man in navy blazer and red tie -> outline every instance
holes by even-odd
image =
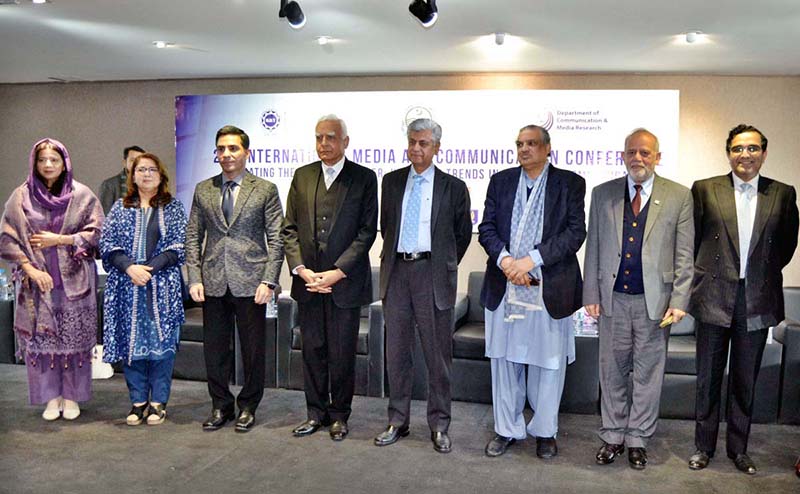
[[[756,466],[746,453],[753,408],[754,389],[769,328],[784,320],[783,282],[782,270],[792,259],[798,240],[798,213],[795,188],[759,174],[767,155],[767,137],[754,127],[743,124],[731,129],[726,144],[726,150],[732,173],[694,182],[693,186],[695,229],[695,265],[690,312],[700,324],[697,330],[697,380],[695,444],[698,451],[689,459],[689,468],[697,470],[705,468],[714,455],[719,427],[721,386],[726,363],[729,369],[729,404],[727,416],[726,445],[727,454],[739,470],[751,475],[756,473]]]

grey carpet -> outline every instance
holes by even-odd
[[[425,421],[425,402],[413,402],[411,434],[394,445],[381,448],[373,446],[371,438],[385,427],[387,399],[356,397],[350,422],[351,435],[341,443],[333,443],[325,430],[306,438],[292,438],[291,428],[306,417],[303,392],[268,388],[257,414],[257,424],[249,434],[235,434],[232,425],[213,433],[202,432],[200,424],[211,408],[204,382],[174,381],[167,422],[160,426],[128,427],[123,420],[129,407],[124,379],[118,375],[109,380],[94,381],[94,399],[83,406],[82,415],[74,422],[44,422],[40,416],[43,407],[28,407],[25,369],[21,366],[1,364],[0,373],[0,492],[7,493],[246,493],[408,493],[613,492],[758,494],[800,492],[800,482],[791,469],[800,450],[800,427],[755,424],[751,433],[750,453],[760,470],[753,478],[738,472],[724,455],[724,442],[719,445],[720,453],[705,472],[692,472],[685,462],[693,450],[693,421],[662,420],[648,450],[650,463],[645,471],[631,470],[624,459],[606,467],[595,465],[593,456],[600,443],[595,434],[599,416],[561,415],[558,458],[546,462],[535,457],[535,441],[527,440],[512,446],[504,457],[489,459],[482,454],[486,442],[493,436],[491,406],[454,402],[451,434],[454,450],[446,456],[433,451]]]

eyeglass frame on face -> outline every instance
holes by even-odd
[[[735,155],[741,155],[745,150],[751,155],[756,155],[761,153],[764,149],[759,145],[754,144],[750,144],[746,146],[740,145],[735,146],[730,149],[730,154]]]
[[[144,175],[148,173],[153,174],[160,174],[158,167],[136,167],[136,168],[135,172]]]

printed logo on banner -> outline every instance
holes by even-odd
[[[276,130],[279,126],[281,121],[280,116],[277,112],[271,109],[268,109],[262,113],[261,118],[261,123],[264,128],[268,131],[272,132]]]
[[[477,224],[478,222],[478,218],[479,210],[477,209],[471,209],[471,221],[473,225]]]
[[[552,111],[544,111],[538,113],[534,115],[534,124],[539,126],[549,131],[550,131],[554,123],[554,117]]]
[[[409,125],[415,120],[423,118],[433,119],[432,112],[430,109],[422,106],[414,106],[409,108],[406,112],[403,123],[403,133],[406,133]]]

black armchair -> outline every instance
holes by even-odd
[[[383,309],[379,297],[379,268],[372,267],[372,276],[373,302],[362,307],[357,347],[355,375],[355,393],[361,395],[384,397],[384,330]],[[290,296],[284,295],[278,299],[277,358],[277,387],[293,389],[303,389],[302,346],[302,338],[297,315],[299,306]]]
[[[779,422],[785,424],[800,425],[800,321],[800,287],[783,287],[786,315],[786,319],[773,329],[773,336],[775,341],[783,345],[783,356],[781,364],[780,393],[780,401],[778,417]]]

